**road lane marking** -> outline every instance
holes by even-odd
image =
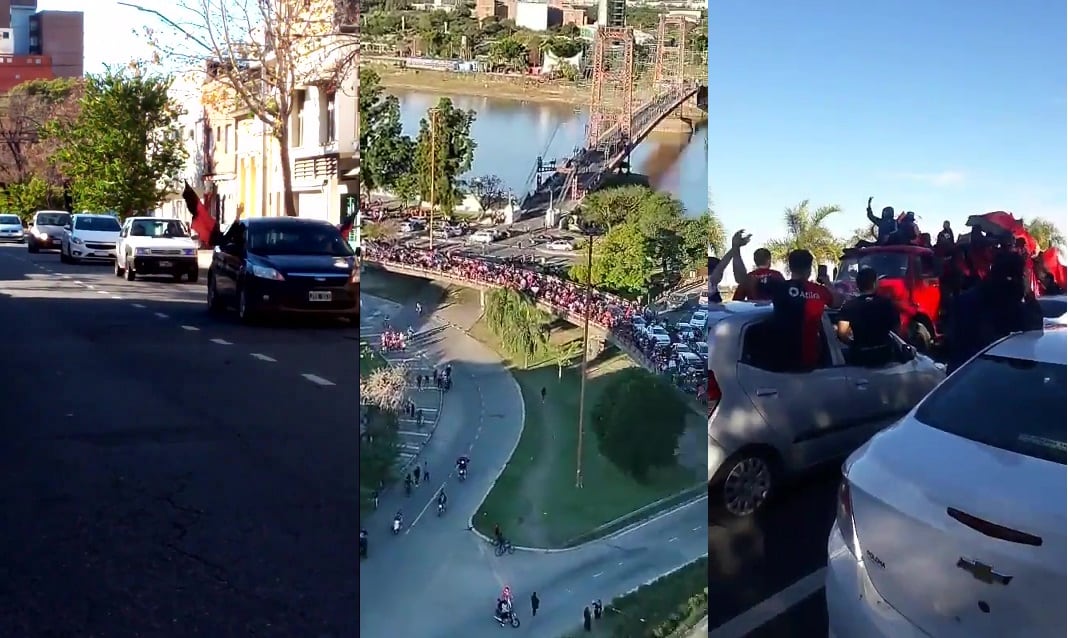
[[[111,295],[110,299],[111,298],[113,300],[120,300],[124,299],[120,296],[116,295]]]
[[[678,537],[673,537],[668,540],[669,543],[674,542],[678,540]]]
[[[139,309],[143,309],[146,307],[142,304],[136,303],[133,303],[132,306]]]
[[[333,382],[321,377],[314,374],[308,373],[304,373],[300,376],[313,383],[322,387],[327,387],[336,385]]]
[[[168,319],[169,317],[167,314],[159,312],[155,312],[154,314],[157,318],[162,319]]]
[[[824,587],[826,567],[823,567],[803,578],[716,628],[709,631],[709,638],[743,638],[816,593]]]
[[[86,287],[90,289],[95,289],[95,285],[91,284],[86,284]]]
[[[262,354],[258,353],[251,353],[250,356],[261,361],[268,362],[277,362],[277,360],[267,355]]]
[[[110,294],[106,291],[102,290],[97,290],[96,292],[101,295],[105,295],[106,296]]]
[[[402,430],[398,430],[398,434],[404,435],[421,437],[426,438],[430,436],[428,433],[415,431]]]
[[[592,575],[592,578],[597,578],[604,574],[603,570],[602,572],[599,572]]]
[[[218,345],[228,346],[229,345],[233,345],[232,343],[226,340],[219,338],[213,338],[209,341]]]
[[[82,281],[78,280],[74,280],[73,284],[74,283],[77,285],[85,285]]]
[[[452,476],[451,470],[443,483],[441,483],[438,489],[434,490],[433,494],[426,504],[412,522],[408,526],[405,532],[405,536],[411,531],[430,507],[432,505],[436,503],[437,494],[444,489],[448,485],[448,481]]]
[[[189,331],[197,331],[201,330],[198,327],[189,325],[183,325],[180,327],[184,330]]]

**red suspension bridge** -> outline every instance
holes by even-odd
[[[609,175],[628,166],[631,152],[663,121],[691,101],[695,102],[701,86],[699,82],[686,76],[686,69],[689,58],[688,37],[692,23],[683,16],[661,16],[656,35],[652,82],[642,90],[638,88],[636,31],[630,26],[597,28],[590,65],[592,74],[588,121],[583,145],[566,159],[543,166],[540,157],[535,170],[538,179],[534,191],[525,198],[521,207],[525,216],[543,212],[550,206],[567,211],[577,205],[587,193],[597,188]]]

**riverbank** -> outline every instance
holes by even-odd
[[[372,60],[362,62],[371,66],[380,77],[382,85],[386,88],[450,95],[458,95],[537,103],[552,103],[586,107],[589,102],[589,87],[566,81],[538,80],[528,77],[513,77],[484,74],[464,74],[426,70],[401,69],[392,64],[378,63]]]

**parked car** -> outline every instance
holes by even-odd
[[[781,484],[825,462],[842,459],[882,428],[905,414],[945,377],[944,368],[893,335],[897,356],[891,364],[877,369],[847,365],[847,353],[825,314],[821,327],[823,356],[817,369],[799,374],[783,368],[772,321],[773,307],[769,304],[730,301],[710,311],[708,318],[709,332],[708,393],[710,412],[708,424],[708,466],[710,509],[729,516],[746,517],[760,509]]]
[[[117,245],[122,228],[117,218],[111,215],[78,213],[71,216],[71,224],[67,226],[60,246],[60,260],[64,263],[77,263],[84,260],[111,260],[115,259]]]
[[[492,230],[483,229],[470,234],[469,241],[476,243],[490,244],[498,239]]]
[[[121,228],[115,252],[114,272],[116,276],[124,276],[126,280],[133,281],[139,276],[171,276],[176,283],[185,277],[191,282],[198,282],[199,274],[196,242],[189,236],[183,224],[177,219],[147,217],[127,217]]]
[[[562,239],[557,239],[546,244],[546,249],[554,251],[573,251],[575,248],[574,241]]]
[[[411,219],[401,224],[400,228],[400,232],[405,233],[421,232],[426,229],[425,223],[420,220]]]
[[[696,330],[705,330],[708,313],[706,310],[699,310],[693,313],[689,321],[689,325]]]
[[[329,222],[304,218],[245,218],[236,222],[215,250],[208,274],[207,301],[209,311],[218,312],[231,305],[235,306],[241,321],[251,322],[268,315],[287,314],[312,314],[345,317],[355,322],[359,312],[359,299],[353,271],[357,266],[354,251]]]
[[[20,242],[25,241],[26,232],[22,220],[17,215],[7,214],[0,214],[0,241],[5,242]]]
[[[37,253],[43,249],[59,249],[65,232],[64,227],[70,224],[71,214],[65,211],[43,210],[35,213],[27,234],[27,247],[29,253]]]
[[[878,637],[921,636],[995,638],[1010,636],[1060,636],[1066,633],[1065,615],[1060,611],[1066,596],[1066,539],[1065,472],[1066,458],[1066,330],[1062,328],[1013,334],[995,343],[963,365],[895,425],[876,435],[847,459],[838,496],[838,513],[828,539],[828,565],[824,576],[830,635]]]
[[[707,290],[700,293],[698,299],[698,307],[703,310],[707,310],[709,306],[709,294]]]
[[[655,341],[659,345],[669,345],[672,341],[670,335],[664,327],[660,325],[651,325],[648,330],[648,334],[649,338]]]

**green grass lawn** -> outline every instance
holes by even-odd
[[[596,437],[589,425],[593,406],[612,372],[634,365],[625,355],[617,354],[591,363],[586,393],[586,430],[583,440],[583,488],[576,488],[576,478],[580,376],[578,365],[564,369],[562,378],[558,378],[558,368],[553,361],[534,361],[527,370],[513,363],[511,370],[520,385],[525,403],[525,425],[519,444],[502,475],[476,515],[475,525],[481,532],[491,534],[494,524],[499,523],[507,536],[518,546],[563,547],[594,529],[649,504],[703,482],[706,469],[675,467],[655,472],[646,485],[636,482],[599,453]],[[500,351],[497,339],[481,321],[471,331],[472,336]],[[547,388],[547,401],[543,404],[539,394],[542,387]]]
[[[594,622],[592,634],[582,631],[581,626],[564,638],[578,638],[582,636],[626,636],[632,638],[680,638],[708,615],[708,558],[701,558],[633,592],[617,598],[605,606],[605,613],[602,619]]]

